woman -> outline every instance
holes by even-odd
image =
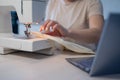
[[[90,48],[94,50],[95,48],[94,44],[96,44],[99,40],[100,36],[103,26],[104,21],[103,18],[103,12],[102,5],[100,1],[101,0],[49,0],[46,11],[45,22],[40,28],[40,31],[46,31],[46,35],[47,34],[54,36],[57,36],[67,38],[69,40],[71,40],[79,44],[81,44]],[[52,28],[52,32],[51,30]]]

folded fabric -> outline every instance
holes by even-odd
[[[31,32],[33,36],[37,37],[38,39],[38,37],[41,38],[45,38],[53,41],[58,43],[67,49],[78,53],[89,53],[94,54],[94,52],[90,49],[81,45],[68,41],[67,41],[60,37],[51,36],[49,35],[43,34],[39,32]]]

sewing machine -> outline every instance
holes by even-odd
[[[11,16],[10,11],[16,11],[19,19],[20,24],[21,23],[29,23],[27,22],[32,23],[41,22],[41,20],[42,20],[44,16],[45,2],[44,0],[0,0],[0,54],[4,54],[9,53],[15,50],[20,50],[25,51],[34,52],[46,49],[50,49],[51,47],[51,46],[47,39],[39,38],[24,39],[15,37],[13,33],[12,32]],[[44,7],[42,8],[41,9],[44,9],[40,11],[40,7]],[[48,53],[46,54],[50,54],[52,53]],[[28,26],[27,30],[29,28]],[[29,37],[28,35],[27,37]]]

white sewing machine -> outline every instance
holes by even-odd
[[[0,0],[0,54],[5,54],[10,52],[14,50],[17,50],[28,51],[33,52],[45,49],[47,49],[51,48],[51,46],[48,41],[47,39],[41,39],[43,38],[36,39],[38,38],[30,39],[19,39],[13,36],[12,30],[11,17],[10,11],[14,11],[14,9],[17,13],[19,20],[20,23],[33,22],[37,22],[42,20],[40,19],[42,19],[44,15],[44,11],[45,7],[41,9],[44,9],[42,10],[39,9],[41,8],[39,7],[44,7],[42,6],[46,4],[41,2],[41,1],[45,2],[42,0]],[[12,48],[13,50],[11,50]]]

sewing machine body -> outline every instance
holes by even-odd
[[[49,40],[41,38],[37,39],[39,38],[28,39],[16,38],[14,35],[13,37],[12,29],[11,18],[10,11],[16,11],[19,19],[20,24],[21,23],[32,22],[36,22],[40,21],[39,22],[43,19],[44,15],[44,13],[45,5],[47,4],[39,2],[39,0],[0,0],[0,54],[5,54],[10,52],[12,51],[8,49],[10,49],[26,51],[34,52],[35,51],[51,48],[51,46],[48,41]],[[44,9],[42,11],[38,9],[41,7],[44,7],[40,9]]]

